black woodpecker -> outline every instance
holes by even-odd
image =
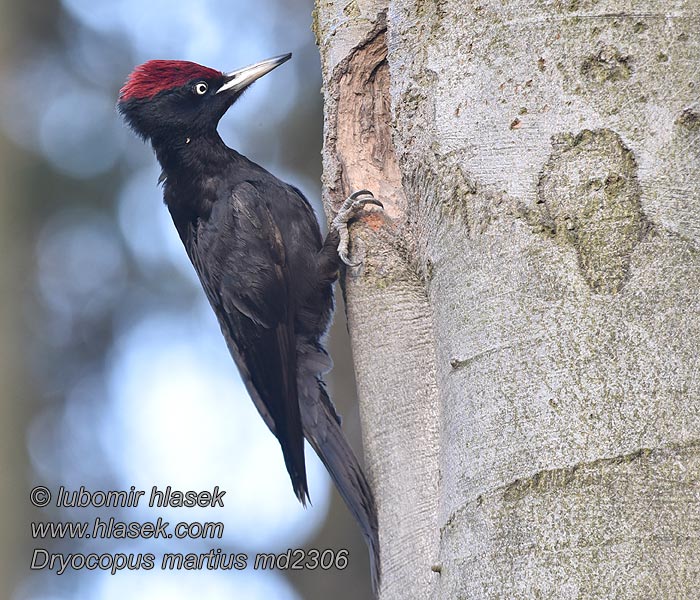
[[[216,316],[231,354],[250,395],[267,426],[278,439],[296,496],[305,505],[308,495],[304,451],[304,437],[309,441],[329,472],[347,506],[359,524],[370,551],[373,586],[377,590],[380,568],[377,516],[372,492],[359,463],[341,430],[340,419],[327,392],[323,377],[333,364],[322,343],[334,313],[333,288],[342,261],[349,265],[347,223],[361,213],[366,203],[382,206],[368,191],[356,192],[345,201],[324,241],[311,206],[301,192],[224,144],[216,129],[222,116],[254,81],[291,58],[288,53],[227,74],[187,61],[152,60],[135,68],[121,90],[117,108],[131,128],[145,140],[150,141],[161,166],[165,203]]]

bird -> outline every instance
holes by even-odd
[[[333,220],[325,240],[311,205],[298,188],[284,182],[224,143],[217,130],[220,119],[252,83],[291,58],[289,52],[228,73],[183,60],[151,60],[132,69],[119,93],[117,109],[133,132],[151,144],[162,170],[163,199],[208,300],[217,317],[224,339],[250,396],[267,427],[278,439],[295,495],[304,506],[309,499],[303,440],[307,439],[327,469],[340,494],[358,524],[369,548],[373,590],[377,590],[380,580],[380,556],[376,505],[371,487],[342,430],[340,418],[327,391],[324,376],[333,366],[324,342],[334,311],[333,285],[344,265],[357,265],[349,259],[348,223],[361,215],[367,205],[383,206],[367,189],[349,195]]]

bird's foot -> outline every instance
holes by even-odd
[[[347,266],[354,267],[359,266],[362,262],[361,260],[355,263],[349,260],[349,237],[348,223],[357,217],[363,210],[365,205],[370,204],[376,205],[383,209],[383,204],[375,198],[370,190],[359,190],[350,195],[344,202],[330,226],[338,232],[340,239],[337,250],[340,258]]]

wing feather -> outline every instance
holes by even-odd
[[[188,253],[218,319],[228,346],[245,384],[263,419],[279,440],[296,495],[303,503],[308,497],[304,456],[303,436],[296,380],[297,362],[294,326],[294,306],[283,240],[267,201],[252,182],[244,182],[234,189],[227,202],[216,202],[208,219],[199,221],[185,242]]]

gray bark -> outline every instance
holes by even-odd
[[[467,2],[455,0],[317,0],[315,28],[324,66],[325,120],[324,175],[325,199],[330,211],[353,189],[371,188],[387,207],[385,215],[372,215],[353,229],[354,252],[366,255],[364,265],[348,272],[345,284],[369,474],[378,498],[383,562],[382,598],[694,598],[700,581],[700,384],[697,349],[700,344],[698,267],[700,258],[700,1],[606,0]]]

